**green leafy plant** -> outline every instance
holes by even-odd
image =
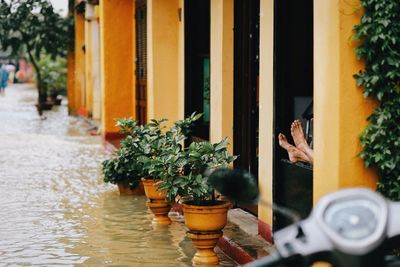
[[[108,183],[115,184],[122,183],[125,187],[129,187],[133,189],[137,187],[140,181],[141,176],[141,172],[139,167],[136,162],[134,154],[126,148],[121,148],[123,149],[118,150],[114,156],[110,159],[103,161],[102,165],[103,167],[104,181]]]
[[[122,139],[120,143],[120,147],[111,158],[102,162],[103,167],[104,181],[114,184],[121,182],[126,186],[130,186],[133,190],[139,183],[141,178],[148,175],[144,168],[143,163],[140,159],[149,157],[156,152],[152,149],[155,143],[159,143],[160,136],[162,135],[162,130],[161,123],[167,120],[164,119],[158,120],[153,120],[149,123],[143,126],[131,118],[125,118],[121,119],[117,119],[117,123],[116,125],[120,127],[120,132],[126,135],[126,138]]]
[[[172,127],[169,130],[159,134],[157,138],[156,142],[152,142],[149,146],[151,153],[150,153],[139,159],[142,163],[145,171],[150,177],[157,179],[166,180],[182,174],[186,161],[182,147],[183,142],[187,137],[190,132],[190,128],[196,120],[197,120],[203,115],[194,113],[183,120],[176,121]]]
[[[42,72],[42,82],[43,90],[45,90],[48,96],[56,96],[59,94],[65,94],[66,90],[67,76],[67,62],[65,57],[57,57],[53,59],[50,55],[42,55],[39,61],[38,60],[38,65]]]
[[[359,155],[364,160],[366,167],[374,167],[378,172],[380,179],[377,189],[392,200],[400,200],[400,2],[396,0],[361,0],[364,12],[359,25],[354,26],[355,38],[361,42],[356,51],[357,57],[365,61],[365,69],[356,74],[357,85],[363,87],[364,96],[376,97],[380,102],[379,106],[372,115],[368,117],[369,124],[359,137],[363,148]]]
[[[10,1],[0,0],[0,46],[5,51],[9,49],[14,56],[23,56],[27,54],[30,62],[33,66],[36,72],[39,96],[39,103],[46,101],[47,93],[43,84],[42,74],[42,70],[39,65],[38,62],[43,54],[50,55],[53,59],[59,56],[65,56],[67,51],[68,35],[68,26],[70,23],[70,19],[64,18],[54,11],[53,7],[48,0],[16,0]]]
[[[177,195],[193,200],[196,205],[204,204],[205,201],[211,199],[213,195],[213,188],[207,181],[208,177],[206,173],[208,169],[212,169],[220,167],[226,167],[237,158],[236,156],[232,156],[228,153],[227,148],[228,142],[226,138],[217,143],[213,144],[209,142],[192,142],[189,147],[183,151],[182,156],[185,160],[185,166],[183,166],[183,174],[165,179],[159,189],[167,189],[167,196],[173,201]]]

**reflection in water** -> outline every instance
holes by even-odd
[[[184,237],[184,226],[176,222],[169,226],[155,226],[151,224],[151,216],[146,206],[144,197],[120,197],[114,187],[103,183],[101,178],[100,163],[106,156],[101,146],[101,138],[89,136],[85,134],[90,127],[84,121],[67,116],[67,108],[63,106],[45,113],[46,119],[40,119],[35,110],[36,92],[25,85],[8,88],[5,97],[0,97],[0,266],[190,266],[194,250],[190,240]],[[223,260],[221,266],[235,266],[230,260],[220,254]]]

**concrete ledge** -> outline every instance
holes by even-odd
[[[254,258],[252,257],[244,250],[226,236],[222,236],[219,240],[217,244],[218,247],[228,256],[239,264],[241,265],[254,261]]]
[[[244,264],[265,256],[269,255],[273,246],[271,242],[268,242],[259,235],[259,219],[247,212],[237,208],[238,209],[231,209],[228,213],[228,223],[224,230],[224,236],[220,238],[218,245],[225,254],[240,264]]]

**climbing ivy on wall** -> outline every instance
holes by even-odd
[[[375,97],[381,102],[373,114],[368,117],[369,124],[361,134],[360,138],[363,149],[359,154],[366,166],[376,168],[380,179],[377,190],[393,200],[400,200],[400,0],[361,0],[364,12],[359,25],[354,26],[355,38],[361,42],[356,51],[356,56],[365,61],[365,69],[354,75],[358,85],[363,88],[364,97]]]

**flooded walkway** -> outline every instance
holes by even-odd
[[[107,156],[102,148],[100,138],[87,135],[90,126],[80,119],[68,117],[66,106],[55,107],[52,111],[43,113],[46,119],[42,119],[38,116],[34,105],[36,101],[36,90],[28,85],[16,85],[6,89],[6,96],[0,96],[0,266],[191,266],[191,261],[194,251],[191,241],[184,237],[185,228],[182,224],[175,222],[169,226],[156,227],[151,224],[151,214],[145,206],[145,197],[120,197],[114,186],[104,184],[101,175],[101,163]],[[221,266],[236,266],[232,261],[220,254],[222,258]]]

